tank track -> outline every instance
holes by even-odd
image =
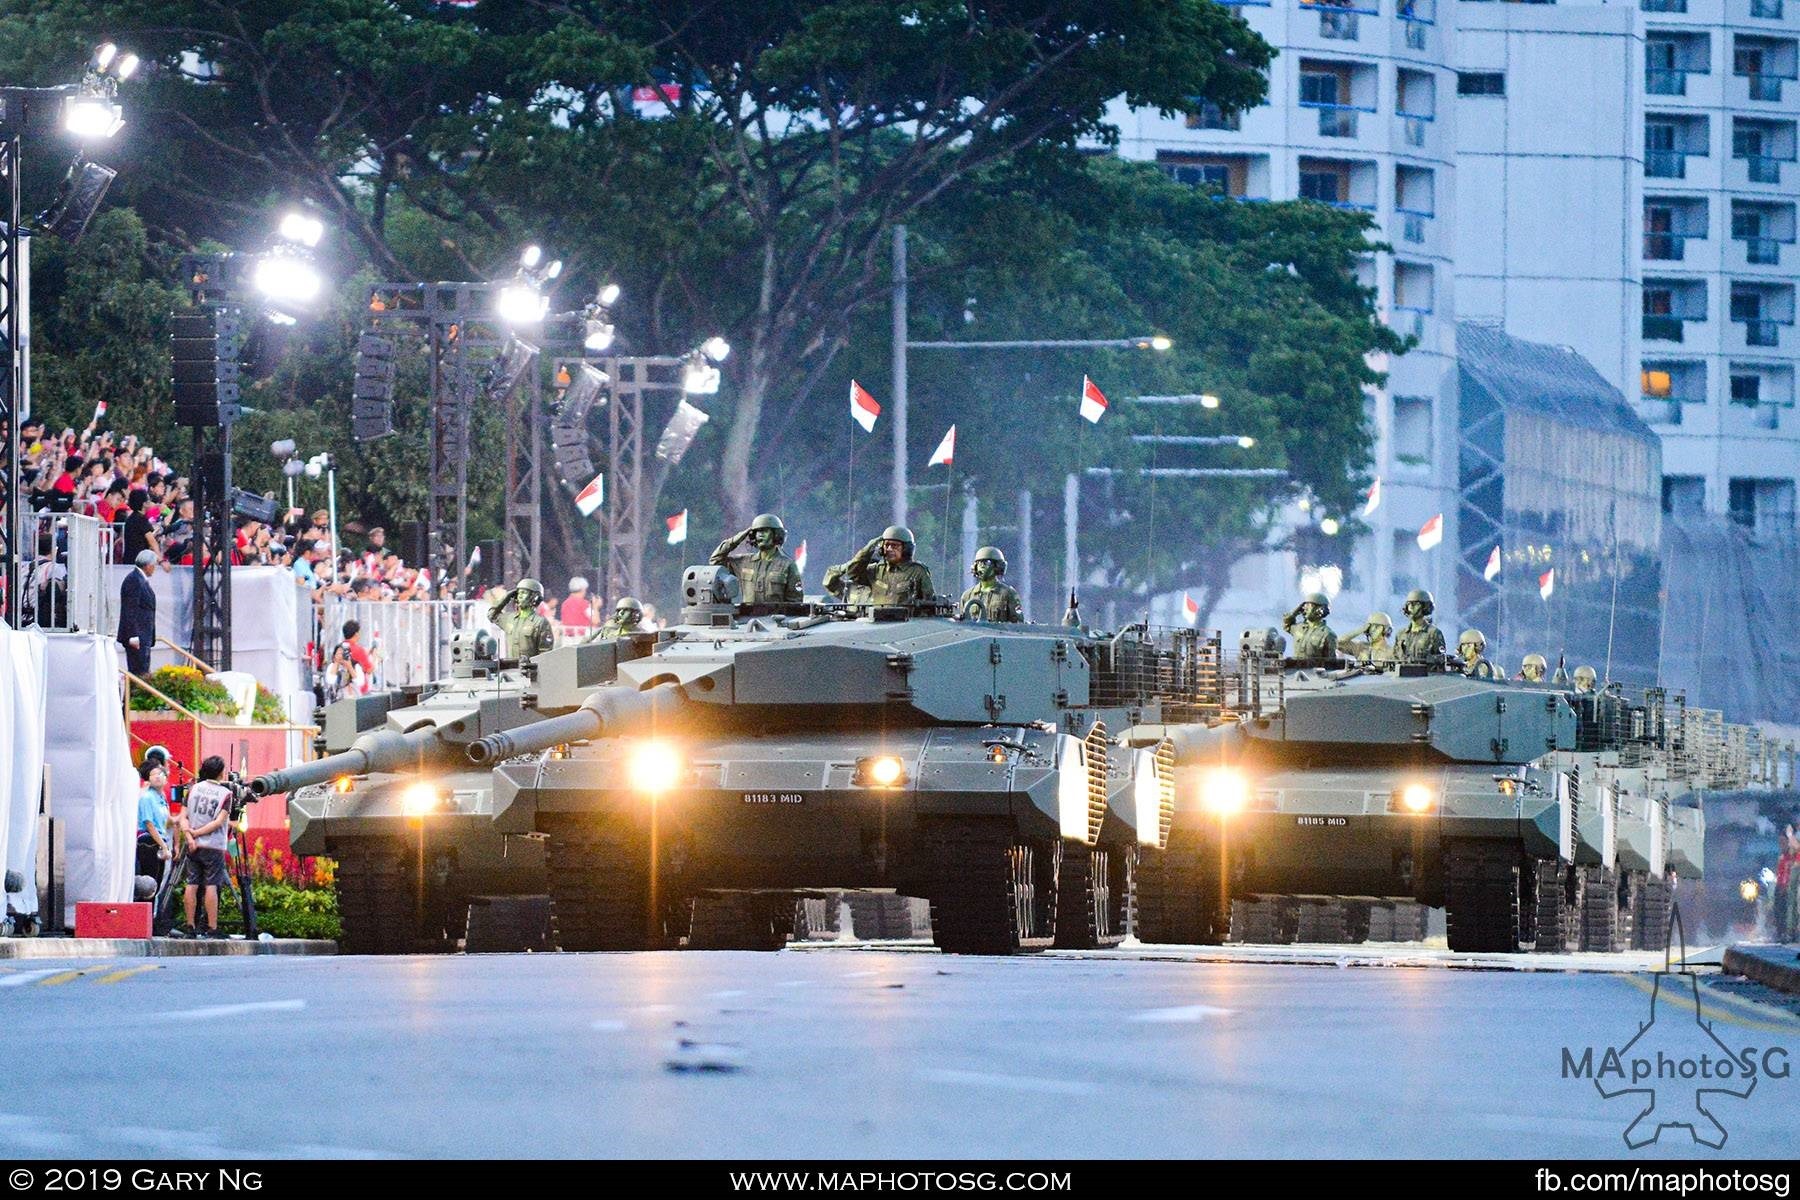
[[[1370,940],[1374,904],[1369,901],[1348,900],[1339,902],[1344,914],[1343,941],[1347,944],[1362,944]]]
[[[1046,947],[1054,941],[1057,902],[1054,894],[1060,841],[1036,846],[1021,841],[1011,820],[973,819],[937,819],[921,823],[920,833],[926,859],[934,868],[931,904],[932,941],[946,953],[1000,955]],[[1050,862],[1039,859],[1048,853]]]
[[[844,892],[844,898],[850,909],[852,932],[856,938],[866,940],[905,940],[919,935],[912,913],[910,897],[894,893],[876,892]]]
[[[1622,950],[1636,947],[1635,927],[1645,873],[1640,871],[1626,870],[1620,872],[1616,899],[1617,907],[1617,947]]]
[[[418,871],[414,852],[399,839],[356,839],[333,845],[332,855],[337,864],[336,884],[340,922],[339,951],[344,954],[377,955],[446,952],[454,948],[454,938],[461,932],[441,928],[429,932],[421,921]]]
[[[1295,940],[1302,943],[1343,944],[1349,940],[1347,915],[1345,905],[1338,901],[1322,902],[1302,902],[1297,910]]]
[[[1570,868],[1558,861],[1537,859],[1534,867],[1536,899],[1535,950],[1539,953],[1567,953],[1579,948],[1582,938],[1582,917],[1585,905],[1585,875],[1581,870]]]
[[[1124,941],[1132,883],[1131,852],[1064,843],[1057,892],[1057,909],[1054,945],[1059,948],[1087,949],[1113,947]]]
[[[630,830],[608,828],[579,818],[548,822],[550,835],[546,855],[548,889],[552,899],[553,927],[558,947],[564,951],[639,950],[673,946],[676,942],[666,919],[653,934],[649,927],[649,889],[648,851],[644,841]]]
[[[1221,910],[1218,873],[1212,852],[1185,839],[1171,838],[1166,850],[1144,853],[1138,864],[1134,932],[1144,943],[1217,945],[1225,940],[1228,922]]]
[[[1444,853],[1446,927],[1449,950],[1463,952],[1512,953],[1519,949],[1520,865],[1516,850],[1508,843],[1478,839],[1453,839],[1445,842]]]
[[[791,895],[783,893],[701,892],[692,899],[691,920],[686,944],[689,949],[770,951],[782,949],[794,931],[796,903]]]
[[[1230,922],[1231,940],[1246,944],[1293,944],[1300,936],[1301,902],[1292,898],[1276,896],[1250,900],[1237,900],[1232,902]]]
[[[1667,879],[1651,876],[1644,879],[1639,889],[1639,901],[1633,924],[1633,946],[1640,949],[1662,951],[1668,947],[1671,915],[1671,892]]]
[[[1580,910],[1580,950],[1610,954],[1620,948],[1618,937],[1618,883],[1614,870],[1602,866],[1592,865],[1580,867],[1582,902]]]

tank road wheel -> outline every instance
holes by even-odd
[[[1448,947],[1455,952],[1511,953],[1518,950],[1520,874],[1516,851],[1507,843],[1477,839],[1455,839],[1446,842],[1444,850],[1445,900]]]
[[[1580,947],[1583,951],[1610,953],[1620,948],[1618,937],[1618,885],[1614,872],[1601,865],[1579,867],[1582,878],[1582,895]]]
[[[1557,860],[1536,860],[1533,870],[1536,887],[1535,951],[1539,953],[1565,953],[1578,949],[1581,939],[1581,921],[1584,904],[1584,873]]]
[[[1021,838],[1011,820],[947,819],[922,823],[921,834],[925,857],[932,867],[931,923],[934,943],[946,953],[1002,955],[1049,946],[1054,938],[1061,839],[1034,841]]]
[[[548,890],[551,895],[553,926],[558,947],[564,951],[639,950],[673,945],[677,936],[679,898],[666,900],[655,931],[649,929],[650,909],[649,851],[645,839],[633,831],[611,827],[578,816],[551,823],[546,856]]]
[[[1194,840],[1172,836],[1165,851],[1144,851],[1137,870],[1135,934],[1144,942],[1161,944],[1218,945],[1226,938],[1229,920],[1221,905],[1217,852]]]
[[[1126,935],[1134,856],[1129,848],[1086,847],[1078,842],[1066,841],[1062,847],[1061,872],[1058,880],[1055,947],[1077,949],[1107,948],[1118,945]]]
[[[421,894],[416,853],[401,839],[357,839],[335,844],[330,851],[338,865],[336,879],[340,924],[339,950],[345,954],[403,954],[450,951],[463,930],[452,927],[447,915],[454,906]],[[466,903],[461,910],[466,925]]]
[[[1640,884],[1638,905],[1633,922],[1633,945],[1639,949],[1661,951],[1667,948],[1669,941],[1671,892],[1668,881],[1664,878],[1648,876]]]
[[[693,898],[691,923],[687,943],[688,949],[772,951],[782,949],[794,930],[795,900],[788,893],[701,892]]]
[[[1363,944],[1369,940],[1372,921],[1373,905],[1370,901],[1347,900],[1342,902],[1344,917],[1343,941],[1347,944]]]

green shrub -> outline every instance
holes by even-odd
[[[341,931],[335,890],[319,888],[297,888],[287,884],[270,881],[257,881],[253,886],[259,930],[277,938],[303,938],[337,940]],[[225,933],[243,932],[241,913],[237,903],[221,898],[220,927]]]
[[[154,670],[148,678],[148,683],[176,704],[197,715],[208,716],[234,717],[238,710],[229,693],[222,685],[209,680],[198,669],[187,666],[167,666]],[[168,707],[159,696],[134,688],[131,693],[131,707],[133,711],[168,711]]]

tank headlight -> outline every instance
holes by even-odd
[[[863,786],[882,788],[893,788],[902,785],[906,779],[904,764],[898,756],[882,755],[858,760],[855,776],[856,782]]]
[[[631,786],[639,792],[653,795],[672,789],[680,780],[682,764],[679,754],[669,745],[659,742],[648,742],[633,747],[628,764],[628,775]]]
[[[332,785],[335,792],[339,794],[347,794],[351,792],[353,787],[353,782],[350,776],[346,775],[337,777]]]
[[[1399,794],[1400,804],[1404,810],[1414,813],[1424,813],[1430,811],[1436,803],[1436,794],[1432,788],[1423,784],[1411,784],[1405,786]]]
[[[1221,815],[1228,815],[1242,811],[1247,806],[1249,798],[1249,782],[1241,772],[1226,767],[1209,770],[1203,777],[1201,787],[1201,802],[1207,811]]]
[[[408,817],[422,817],[441,810],[444,806],[444,795],[436,785],[426,782],[416,782],[407,787],[401,794],[401,806],[403,814]]]
[[[1759,884],[1753,880],[1743,880],[1740,885],[1740,896],[1746,902],[1755,902],[1759,894]]]

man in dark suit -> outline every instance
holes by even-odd
[[[150,673],[151,651],[156,637],[156,597],[148,579],[156,570],[157,555],[147,548],[136,555],[134,567],[122,584],[117,639],[124,648],[130,674],[145,678]]]

